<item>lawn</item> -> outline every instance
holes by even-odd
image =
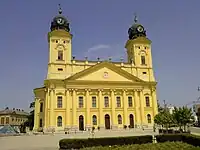
[[[101,147],[103,146],[92,147],[84,148],[80,150],[112,150],[110,149],[115,150],[200,150],[200,148],[195,147],[186,143],[180,142],[165,142],[165,143],[147,144],[140,144],[142,145],[136,144],[131,145],[117,146],[118,145],[114,146],[109,146]]]

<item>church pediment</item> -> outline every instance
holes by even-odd
[[[107,62],[102,62],[85,70],[78,73],[66,79],[69,80],[86,81],[98,81],[123,82],[146,82],[134,76],[111,63]]]

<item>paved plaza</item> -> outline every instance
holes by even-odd
[[[87,132],[81,132],[77,133],[73,133],[65,135],[66,134],[59,134],[51,135],[53,134],[47,135],[30,135],[18,136],[0,137],[0,150],[57,150],[59,149],[59,145],[58,144],[60,139],[65,138],[85,138],[92,137],[91,133]],[[125,136],[132,136],[147,135],[151,135],[154,133],[151,131],[131,130],[114,131],[108,130],[106,131],[96,131],[94,137],[94,138],[103,137]]]

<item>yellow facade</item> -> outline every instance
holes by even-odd
[[[151,41],[145,37],[139,37],[135,39],[129,39],[126,44],[128,61],[126,62],[97,61],[81,60],[76,60],[72,55],[72,36],[69,31],[59,29],[49,32],[48,37],[49,53],[48,72],[47,77],[44,82],[44,86],[39,88],[34,89],[35,99],[35,110],[34,129],[37,130],[42,127],[45,131],[50,131],[55,129],[55,131],[72,130],[87,130],[93,127],[98,127],[101,129],[112,129],[123,128],[124,126],[139,127],[144,126],[153,127],[153,118],[157,113],[156,82],[153,74],[151,48]],[[141,64],[141,57],[146,60]]]

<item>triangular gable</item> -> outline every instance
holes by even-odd
[[[66,79],[67,80],[79,80],[84,81],[82,80],[89,81],[112,81],[137,82],[146,82],[142,80],[125,71],[113,64],[106,61],[105,61],[103,62],[102,62],[80,72]]]

